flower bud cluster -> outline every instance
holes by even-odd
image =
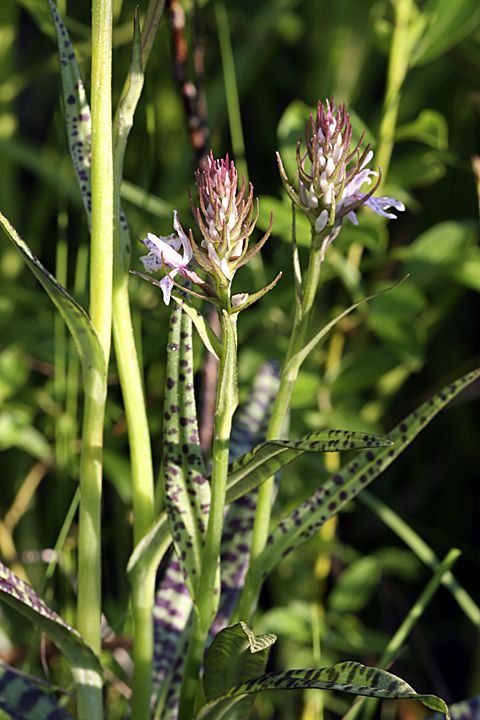
[[[349,116],[344,104],[337,109],[327,98],[326,107],[319,101],[315,118],[311,115],[306,125],[305,142],[306,147],[302,154],[300,138],[297,147],[297,161],[299,181],[298,194],[288,180],[279,155],[277,154],[281,178],[287,193],[293,201],[309,218],[315,235],[321,233],[327,226],[331,229],[339,227],[345,215],[355,224],[359,224],[354,211],[361,205],[366,204],[378,214],[393,219],[397,217],[393,214],[385,212],[387,208],[393,207],[400,211],[405,209],[402,203],[390,197],[372,198],[381,181],[381,171],[377,172],[365,167],[374,157],[369,144],[361,151],[364,134],[353,150],[350,149],[353,131]],[[364,183],[371,184],[371,178],[379,176],[369,193],[360,192],[360,188]]]
[[[216,161],[211,153],[196,174],[196,183],[199,195],[200,207],[196,207],[190,197],[194,217],[203,237],[200,245],[196,244],[191,229],[187,235],[184,231],[174,210],[174,228],[176,232],[166,237],[158,237],[150,233],[142,242],[150,251],[148,255],[140,258],[147,272],[152,273],[163,268],[166,274],[159,283],[162,290],[165,304],[169,304],[173,287],[176,283],[174,277],[178,274],[189,280],[202,290],[202,298],[237,311],[249,305],[264,294],[275,283],[249,297],[245,292],[230,298],[231,283],[236,270],[250,260],[260,249],[270,235],[272,222],[263,238],[253,247],[249,249],[249,240],[255,226],[258,214],[253,219],[253,187],[250,183],[249,194],[245,198],[245,180],[243,176],[241,187],[237,190],[238,176],[234,163],[227,158]],[[202,269],[210,277],[210,282],[203,281],[191,267]],[[191,294],[199,295],[190,290]]]
[[[250,183],[248,198],[245,198],[245,180],[243,176],[241,188],[237,191],[238,175],[233,161],[229,161],[228,154],[225,159],[214,160],[212,152],[207,158],[202,169],[196,170],[196,182],[201,206],[196,208],[191,198],[192,212],[203,237],[201,245],[192,245],[193,253],[197,264],[208,273],[214,277],[217,285],[224,287],[229,285],[236,270],[250,260],[252,256],[258,252],[270,234],[271,226],[260,242],[252,250],[248,249],[250,236],[255,226],[258,215],[258,205],[256,216],[253,220],[253,187]]]

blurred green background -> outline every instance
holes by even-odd
[[[314,323],[319,327],[347,305],[410,274],[406,283],[350,314],[304,364],[294,396],[289,428],[292,437],[323,427],[384,432],[450,380],[480,364],[480,252],[478,246],[478,187],[471,160],[480,150],[480,14],[477,2],[421,2],[414,11],[417,24],[430,17],[431,29],[413,43],[412,62],[400,93],[396,142],[383,189],[406,203],[407,211],[388,225],[367,211],[360,212],[358,229],[347,221],[327,255]],[[277,148],[292,176],[296,143],[310,110],[327,97],[346,103],[356,129],[366,127],[374,149],[383,110],[394,9],[390,2],[302,0],[200,2],[199,14],[210,147],[217,157],[237,151],[238,167],[244,167],[261,203],[257,239],[274,211],[274,229],[258,263],[237,273],[234,292],[251,291],[271,281],[281,268],[284,277],[274,290],[239,318],[240,394],[245,397],[256,369],[267,357],[281,360],[287,346],[293,303],[290,209],[283,199],[274,155]],[[54,547],[76,488],[82,393],[75,351],[50,302],[5,235],[0,240],[0,555],[38,589],[54,595],[52,602],[67,620],[74,621],[72,580],[75,573],[75,523],[70,527],[56,574],[44,585],[46,550]],[[260,629],[279,634],[270,668],[321,666],[346,658],[373,663],[430,577],[430,571],[360,501],[280,567],[264,588]],[[42,0],[6,0],[0,8],[0,208],[46,266],[88,310],[88,232],[67,150],[54,31],[47,3]],[[480,603],[480,415],[478,382],[446,410],[372,488],[442,557],[454,545],[463,551],[454,573],[476,601]],[[132,234],[132,269],[141,270],[138,256],[145,253],[133,234],[170,234],[174,207],[184,228],[194,227],[186,187],[194,191],[195,156],[190,146],[182,99],[172,74],[172,36],[165,13],[147,69],[146,82],[127,149],[123,201]],[[435,692],[451,702],[480,693],[479,633],[443,588],[435,597],[393,668],[420,692]],[[131,499],[126,429],[115,363],[112,358],[105,433],[104,570],[105,614],[121,638],[130,632],[125,566],[131,551],[130,522]],[[157,289],[132,275],[131,290],[134,322],[145,370],[145,384],[156,468],[160,469],[163,389],[168,312]],[[311,493],[334,468],[338,458],[306,457],[283,473],[276,513],[280,515]],[[283,693],[280,700],[265,692],[255,710],[259,718],[318,718],[318,694]],[[90,52],[89,3],[75,0],[57,4],[72,37],[88,92]],[[126,0],[115,5],[114,94],[117,101],[129,67],[134,1]],[[12,661],[36,666],[36,649],[20,619],[1,608],[0,652]],[[225,59],[231,40],[245,150],[229,124],[225,87],[234,92],[234,78]],[[189,70],[193,80],[194,4],[184,1]],[[381,716],[411,718],[413,705],[384,704]],[[341,716],[349,704],[343,696],[325,698],[327,713]],[[296,229],[303,263],[307,257],[308,230],[300,217]],[[203,351],[197,342],[199,399],[203,384]]]

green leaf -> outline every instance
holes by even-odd
[[[434,226],[419,236],[408,248],[404,248],[395,253],[395,257],[405,260],[404,268],[419,285],[426,286],[443,284],[445,276],[450,276],[456,269],[462,265],[468,252],[476,243],[476,228],[472,223],[464,222],[445,221]]]
[[[448,146],[448,124],[443,114],[437,111],[429,109],[425,109],[420,112],[417,118],[413,121],[397,127],[395,134],[395,140],[414,140],[419,141],[435,149],[443,151],[447,150]]]
[[[345,662],[331,667],[316,669],[304,669],[284,671],[268,674],[233,687],[204,707],[197,716],[195,720],[216,720],[225,716],[229,709],[244,695],[272,689],[295,689],[316,688],[326,690],[337,690],[353,694],[380,698],[411,699],[418,700],[431,709],[442,712],[449,718],[448,707],[442,699],[434,695],[418,694],[405,682],[391,673],[355,662]],[[218,714],[216,706],[221,703],[223,714]]]
[[[374,556],[364,556],[351,563],[340,575],[328,597],[328,610],[338,614],[344,614],[348,612],[356,612],[364,608],[377,588],[381,575],[380,561]]]
[[[66,291],[61,285],[32,253],[27,245],[2,213],[0,211],[0,224],[20,252],[32,272],[42,285],[62,316],[71,333],[81,360],[84,380],[88,382],[90,387],[86,388],[86,392],[95,394],[96,373],[102,376],[106,373],[103,352],[95,330],[88,316],[83,309]]]
[[[4,565],[0,562],[0,595],[1,599],[18,611],[49,636],[65,656],[70,666],[77,685],[101,687],[103,678],[101,667],[94,653],[87,645],[79,633],[54,612],[30,586],[19,578]]]
[[[389,172],[389,182],[394,185],[397,185],[407,190],[414,188],[423,187],[434,183],[444,177],[447,171],[446,165],[450,163],[454,160],[453,156],[443,151],[428,149],[419,146],[419,147],[406,153],[400,157],[393,160]]]
[[[60,707],[54,700],[26,677],[13,671],[0,662],[0,709],[16,720],[73,720],[73,718],[65,709]]]
[[[175,304],[172,308],[167,349],[167,367],[164,421],[164,457],[165,503],[175,550],[184,574],[187,587],[194,600],[202,565],[204,535],[206,530],[210,503],[210,486],[206,478],[206,473],[199,443],[193,380],[192,324],[188,315]]]
[[[276,639],[275,635],[267,634],[256,636],[243,621],[222,630],[217,634],[208,651],[205,660],[204,690],[207,703],[228,692],[233,686],[244,683],[264,673],[270,649]],[[229,715],[230,720],[248,717],[254,698],[245,697],[232,711],[228,702],[226,704],[230,710]],[[216,707],[216,713],[221,712],[221,707]]]
[[[410,58],[410,66],[422,65],[432,61],[449,50],[477,28],[480,23],[480,7],[477,0],[434,0],[429,0],[422,8],[422,15],[427,19],[427,24],[422,36]]]
[[[276,636],[271,634],[255,636],[245,623],[240,622],[222,630],[217,634],[208,651],[205,660],[205,667],[204,688],[206,700],[209,701],[224,693],[233,686],[256,677],[264,670],[268,657],[270,647],[276,642]]]
[[[68,146],[89,226],[91,225],[91,114],[84,87],[83,81],[70,38],[53,0],[48,0],[54,22],[60,60],[60,66],[62,89],[67,135]]]
[[[383,472],[443,408],[466,387],[480,376],[479,368],[451,383],[409,415],[388,434],[388,438],[394,443],[394,447],[365,451],[356,456],[354,460],[328,479],[316,492],[286,518],[282,520],[272,534],[261,558],[265,576],[288,554],[318,532],[327,520],[338,513],[346,504]]]
[[[298,457],[307,452],[335,452],[367,447],[376,448],[392,444],[389,440],[373,435],[362,432],[334,430],[325,430],[311,433],[302,437],[298,441],[276,440],[263,443],[231,464],[231,468],[228,476],[226,502],[232,502],[260,484]]]

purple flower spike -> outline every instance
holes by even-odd
[[[366,205],[379,215],[392,219],[397,218],[393,212],[387,213],[386,209],[392,207],[399,211],[405,210],[404,204],[390,197],[375,198],[373,196],[380,183],[382,171],[375,171],[366,167],[373,155],[369,145],[361,152],[363,137],[354,149],[350,149],[353,130],[344,104],[337,109],[327,98],[326,107],[319,101],[315,118],[311,115],[306,126],[306,148],[301,154],[301,139],[297,146],[297,159],[299,183],[298,194],[288,180],[279,155],[278,160],[281,178],[286,191],[296,206],[304,212],[310,220],[315,235],[322,233],[328,226],[330,238],[337,235],[345,215],[355,224],[359,224],[354,211],[362,205]],[[361,192],[360,188],[366,184],[371,186],[373,177],[378,178],[370,192]]]

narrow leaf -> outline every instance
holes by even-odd
[[[228,691],[204,707],[197,716],[197,720],[204,720],[223,716],[229,707],[224,703],[225,710],[222,716],[215,713],[215,704],[229,699],[234,702],[246,694],[256,693],[267,689],[294,689],[315,688],[327,690],[337,690],[357,695],[370,696],[379,698],[412,699],[418,700],[431,709],[442,712],[449,718],[448,709],[444,701],[435,695],[418,694],[404,681],[388,672],[354,662],[345,662],[328,668],[295,670],[271,673],[233,687]]]
[[[195,599],[197,582],[201,571],[204,535],[206,528],[210,503],[210,486],[207,479],[199,443],[193,380],[192,326],[190,318],[175,304],[172,309],[167,352],[167,372],[164,419],[164,469],[166,508],[175,549],[191,596]]]
[[[55,701],[35,684],[23,675],[13,671],[0,662],[0,709],[7,713],[14,720],[73,720],[73,718],[65,709],[60,707]]]
[[[364,448],[376,448],[392,445],[391,441],[380,437],[362,432],[334,430],[325,430],[311,433],[302,437],[297,441],[289,441],[277,440],[265,442],[233,463],[229,473],[227,489],[227,502],[231,502],[259,485],[295,459],[307,452],[333,452]]]
[[[296,377],[299,369],[305,359],[325,336],[333,329],[338,322],[349,314],[360,305],[399,286],[407,278],[405,277],[392,286],[370,296],[362,299],[347,308],[323,327],[306,345],[291,358],[284,371],[292,377]]]
[[[174,711],[178,705],[179,693],[182,677],[182,671],[184,659],[189,637],[190,621],[193,602],[185,583],[177,557],[173,556],[158,590],[153,613],[154,617],[154,652],[152,678],[152,705],[156,707],[156,712],[163,717],[162,710],[166,708],[170,712]]]
[[[76,345],[82,364],[84,379],[92,376],[91,370],[94,369],[101,374],[105,373],[105,365],[103,352],[95,330],[88,316],[81,306],[71,297],[61,285],[32,253],[27,245],[2,213],[0,211],[0,224],[22,255],[30,269],[46,291],[52,301],[58,309],[69,329]]]
[[[454,4],[449,0],[430,0],[422,6],[422,13],[427,20],[427,26],[410,59],[410,65],[422,65],[432,61],[453,47],[476,28],[480,22],[480,7],[477,0],[456,0]]]
[[[309,498],[286,518],[281,521],[270,537],[262,556],[262,562],[265,575],[269,573],[282,558],[317,533],[326,521],[341,510],[345,504],[383,472],[443,408],[461,391],[480,376],[480,368],[450,384],[408,416],[405,420],[398,424],[388,436],[394,447],[364,451],[332,477]]]
[[[83,81],[70,38],[53,0],[48,0],[54,22],[60,60],[62,91],[69,151],[74,168],[89,226],[91,225],[91,114],[84,87]]]
[[[71,667],[76,682],[101,687],[101,667],[95,655],[76,630],[69,625],[49,607],[35,591],[5,566],[0,562],[0,598],[30,620],[51,638],[65,656]]]

